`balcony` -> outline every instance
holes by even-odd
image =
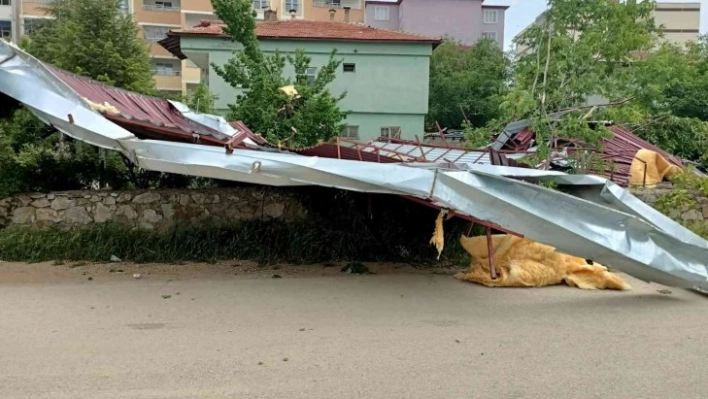
[[[146,23],[168,25],[181,26],[182,18],[180,11],[181,9],[181,3],[178,1],[164,1],[144,0],[142,7],[136,7],[134,16],[136,21],[139,23]]]
[[[181,9],[188,12],[207,13],[212,13],[213,11],[212,5],[210,1],[200,0],[181,0]]]
[[[313,6],[319,8],[336,9],[340,9],[346,7],[359,10],[363,8],[361,0],[313,0]]]
[[[182,91],[182,78],[180,70],[170,70],[159,68],[155,68],[153,71],[153,76],[155,83],[156,88],[160,90],[169,90]]]
[[[144,4],[142,9],[149,11],[161,11],[176,12],[180,12],[180,7],[160,5],[152,5]]]

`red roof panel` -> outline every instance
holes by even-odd
[[[186,118],[165,99],[147,96],[112,87],[85,77],[76,75],[49,65],[45,65],[51,72],[82,97],[99,104],[107,103],[120,111],[119,115],[104,114],[104,116],[132,132],[149,136],[162,136],[158,138],[169,140],[176,139],[183,141],[192,141],[194,134],[198,134],[203,144],[223,144],[229,137],[222,133],[203,125],[194,122]]]
[[[345,41],[405,42],[439,44],[441,39],[390,30],[375,28],[366,25],[354,23],[323,21],[291,20],[260,22],[256,24],[256,36],[265,39],[299,39]],[[199,26],[171,31],[169,35],[224,36],[224,24],[218,21],[203,21]]]

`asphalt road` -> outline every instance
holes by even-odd
[[[380,270],[373,276],[346,275],[333,268],[263,270],[226,266],[81,266],[21,265],[2,263],[0,267],[0,398],[8,398],[566,398],[708,398],[708,297],[695,292],[663,287],[630,279],[634,292],[589,292],[562,286],[539,289],[491,289],[457,281],[450,276],[401,268]],[[109,273],[107,269],[119,267],[126,273]],[[140,280],[132,277],[134,272],[142,273]]]

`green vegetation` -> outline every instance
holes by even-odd
[[[671,217],[674,212],[684,212],[692,209],[701,212],[697,197],[708,197],[708,178],[700,177],[694,174],[690,168],[686,168],[683,173],[672,178],[673,188],[671,191],[659,197],[654,205],[657,210]],[[708,221],[686,221],[677,216],[675,220],[702,237],[708,239]]]
[[[549,8],[541,22],[532,26],[523,33],[518,43],[531,49],[515,61],[510,91],[500,103],[500,116],[490,121],[485,127],[473,130],[470,135],[476,137],[489,136],[502,130],[507,123],[527,118],[539,144],[536,156],[538,162],[546,160],[550,153],[550,145],[556,137],[579,139],[591,144],[596,144],[610,133],[605,129],[591,126],[590,117],[596,110],[591,107],[581,107],[589,96],[599,95],[612,99],[621,99],[634,84],[636,69],[630,60],[634,54],[649,50],[654,42],[656,31],[653,20],[650,16],[654,1],[620,3],[606,0],[549,0]],[[555,111],[573,110],[560,117],[553,116]]]
[[[267,55],[261,50],[255,33],[255,13],[250,0],[213,0],[215,14],[226,24],[224,31],[235,42],[242,46],[224,66],[212,64],[217,74],[233,87],[244,90],[230,106],[229,120],[241,120],[250,128],[271,142],[295,148],[311,146],[343,133],[345,113],[338,108],[338,104],[345,94],[336,97],[330,94],[326,87],[335,79],[336,72],[342,61],[332,53],[327,63],[318,69],[315,76],[308,75],[311,59],[299,50],[293,55],[284,56],[279,53]],[[296,75],[294,81],[283,76],[286,63],[293,67]],[[293,84],[299,95],[292,97],[278,89]]]
[[[426,117],[426,130],[436,130],[436,121],[442,127],[457,129],[467,126],[480,127],[499,115],[499,106],[508,89],[507,84],[510,73],[510,60],[498,47],[494,41],[485,38],[467,49],[448,39],[435,49],[430,61],[429,113]]]
[[[267,262],[319,262],[335,260],[358,261],[405,261],[411,263],[429,263],[434,261],[435,248],[427,244],[433,231],[437,211],[394,196],[377,196],[371,200],[371,215],[367,195],[328,189],[309,188],[300,192],[301,202],[307,206],[308,220],[287,222],[280,220],[268,221],[254,220],[227,222],[199,228],[180,226],[168,231],[154,231],[138,230],[115,224],[93,225],[87,228],[64,231],[55,229],[42,231],[23,228],[8,228],[0,230],[0,258],[6,261],[45,261],[58,259],[65,261],[108,261],[112,254],[125,261],[174,263],[180,261],[209,261],[233,259],[246,259]],[[468,224],[458,218],[445,222],[446,243],[442,264],[452,262],[462,264],[468,259],[459,243],[459,236],[466,231]]]
[[[32,34],[26,45],[26,50],[34,56],[59,68],[106,83],[113,86],[144,94],[155,94],[151,64],[147,44],[139,38],[139,28],[132,16],[121,13],[121,0],[56,0],[47,7],[47,14],[53,18]]]

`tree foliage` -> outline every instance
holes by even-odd
[[[165,187],[184,186],[191,183],[191,178],[141,170],[126,164],[125,159],[117,152],[105,151],[60,135],[56,130],[40,121],[28,109],[21,108],[4,113],[0,123],[0,195],[4,196],[15,192],[84,189],[93,188],[99,185],[119,189],[127,187]],[[154,85],[146,45],[139,39],[137,26],[131,17],[121,14],[119,0],[58,0],[48,7],[49,14],[54,17],[28,38],[23,39],[23,47],[40,60],[66,70],[122,88],[146,94],[155,94]],[[2,108],[11,109],[15,102],[3,96]]]
[[[215,101],[219,98],[210,92],[208,87],[205,83],[201,83],[193,92],[188,93],[183,100],[188,107],[198,113],[214,113]]]
[[[435,49],[430,61],[429,113],[426,118],[426,127],[431,130],[435,128],[435,122],[439,123],[441,127],[460,128],[467,119],[472,126],[483,126],[499,114],[499,105],[503,96],[508,89],[507,84],[510,71],[510,61],[493,40],[484,39],[478,42],[468,49],[450,40],[445,41]]]
[[[697,42],[689,42],[685,48],[671,43],[663,43],[660,48],[645,59],[637,76],[638,81],[636,97],[647,113],[657,114],[670,113],[678,117],[696,118],[708,122],[708,35],[700,37]]]
[[[326,88],[335,78],[341,59],[335,59],[336,52],[332,53],[327,63],[318,69],[315,77],[311,78],[307,73],[312,60],[299,49],[292,55],[266,54],[261,50],[255,32],[255,13],[252,8],[252,2],[247,0],[213,0],[214,11],[225,24],[224,31],[232,40],[240,45],[233,57],[224,66],[212,65],[216,73],[229,84],[241,92],[230,106],[229,119],[242,120],[246,125],[272,142],[295,147],[311,146],[340,134],[344,128],[346,113],[339,109],[338,104],[345,94],[334,97]],[[299,95],[293,97],[278,89],[293,84]],[[291,79],[284,76],[286,67],[293,67],[296,78]]]
[[[587,122],[592,110],[580,107],[592,96],[596,95],[611,99],[622,99],[637,83],[635,62],[638,56],[651,50],[658,31],[651,16],[655,1],[636,1],[618,2],[611,0],[549,0],[549,8],[540,21],[529,28],[520,37],[517,44],[529,49],[526,53],[518,56],[513,77],[512,89],[505,97],[500,106],[502,116],[489,123],[486,128],[489,133],[498,132],[508,122],[521,119],[528,119],[539,143],[538,158],[547,159],[550,144],[555,137],[576,138],[595,144],[609,133],[605,129],[593,127]],[[578,108],[559,117],[553,112],[570,108]]]
[[[125,15],[121,12],[120,0],[56,0],[47,7],[47,13],[54,18],[48,21],[32,35],[27,43],[27,51],[41,60],[52,64],[59,68],[106,83],[113,86],[144,94],[155,94],[150,60],[147,45],[138,37],[139,27],[130,15]]]

